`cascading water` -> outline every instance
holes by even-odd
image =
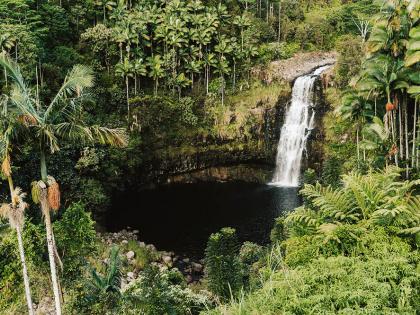
[[[313,109],[313,93],[314,83],[317,77],[330,66],[328,65],[316,69],[313,73],[299,77],[296,80],[293,87],[291,104],[286,114],[285,122],[281,129],[280,137],[277,148],[276,167],[273,179],[270,184],[278,186],[284,186],[295,187],[299,185],[299,181],[302,155],[305,148],[307,139],[310,133],[313,128],[315,112]]]

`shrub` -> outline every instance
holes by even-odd
[[[304,267],[292,269],[283,268],[272,275],[271,279],[267,281],[263,288],[251,294],[240,301],[231,305],[228,310],[217,310],[211,314],[214,314],[288,314],[415,314],[420,310],[420,306],[417,298],[419,293],[420,278],[413,265],[410,265],[406,259],[394,256],[378,258],[347,257],[339,256],[338,257],[322,258],[317,259]]]
[[[121,304],[121,270],[122,266],[118,247],[114,246],[111,250],[108,261],[102,271],[91,267],[87,268],[88,274],[87,278],[76,281],[70,296],[71,296],[70,303],[68,303],[68,310],[75,314],[87,314],[92,315],[113,314],[118,313],[117,311]]]
[[[207,296],[193,293],[189,288],[186,288],[182,274],[176,270],[164,270],[160,271],[158,267],[150,265],[140,274],[138,278],[124,293],[125,298],[123,304],[122,314],[146,314],[150,315],[173,314],[195,314],[202,310],[208,302]]]
[[[18,248],[18,244],[15,231],[7,228],[0,232],[0,313],[10,313],[10,307],[15,303],[18,307],[22,306],[22,310],[26,310],[26,306],[24,298],[24,292],[22,270]],[[25,253],[25,257],[31,278],[31,273],[36,272],[38,267],[40,266],[45,244],[44,229],[27,221],[24,226],[23,233],[23,238]]]
[[[63,263],[63,281],[66,283],[70,283],[76,278],[82,275],[82,268],[86,263],[86,258],[95,252],[96,233],[94,227],[94,222],[86,211],[83,205],[79,203],[75,203],[65,210],[62,219],[54,223],[54,228],[56,241],[59,253]]]
[[[315,170],[311,168],[309,168],[305,170],[303,176],[303,183],[306,184],[315,184],[315,183],[317,180],[317,175]]]
[[[324,161],[322,168],[321,180],[323,184],[328,185],[330,185],[334,187],[337,187],[341,185],[341,181],[340,174],[342,174],[342,161],[335,157],[331,157]]]
[[[239,259],[239,244],[237,239],[235,230],[231,228],[222,228],[219,232],[211,234],[208,241],[205,253],[206,273],[209,289],[215,294],[224,299],[229,298],[233,293],[234,297],[240,290],[243,284],[241,263]]]
[[[250,242],[244,242],[240,250],[239,257],[242,264],[243,274],[243,280],[244,286],[248,287],[252,287],[256,280],[258,273],[258,269],[259,265],[258,262],[263,258],[265,253],[265,249],[260,245]]]
[[[287,238],[287,234],[286,227],[284,223],[284,219],[286,219],[282,216],[275,219],[274,225],[271,231],[270,235],[270,239],[273,243],[277,242],[281,242],[285,240]]]

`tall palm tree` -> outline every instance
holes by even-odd
[[[22,267],[25,291],[29,314],[34,314],[34,313],[30,290],[30,284],[27,269],[22,238],[22,232],[24,220],[24,211],[28,205],[23,200],[25,194],[21,192],[20,188],[14,186],[12,177],[11,158],[12,147],[18,142],[25,131],[25,125],[27,117],[22,116],[18,117],[9,109],[9,99],[5,96],[0,104],[1,108],[0,120],[1,128],[0,142],[1,172],[7,179],[9,186],[11,200],[11,204],[3,204],[0,215],[8,219],[11,227],[16,229],[18,245]]]
[[[367,119],[371,114],[372,107],[370,103],[361,96],[356,93],[352,91],[347,93],[343,96],[341,106],[336,110],[341,114],[342,118],[346,119],[350,119],[351,121],[355,122],[356,126],[356,140],[357,158],[360,162],[360,130],[361,126],[365,123]]]
[[[6,52],[12,48],[15,44],[16,39],[9,33],[5,32],[5,33],[0,34],[0,49],[2,54],[6,54]],[[4,74],[6,86],[7,88],[7,75],[6,70],[4,70]]]
[[[11,178],[10,165],[4,165],[9,163],[7,158],[3,161],[2,170],[3,175],[7,176],[9,182],[11,198],[11,203],[3,203],[0,208],[0,216],[8,219],[10,226],[16,230],[16,233],[18,242],[18,246],[22,268],[24,282],[25,292],[28,308],[28,314],[33,315],[34,312],[30,290],[30,286],[26,262],[22,236],[22,231],[24,223],[24,212],[28,206],[28,205],[24,200],[26,193],[23,193],[19,187],[13,188],[13,184]]]
[[[117,65],[115,69],[116,74],[124,78],[125,80],[126,90],[126,94],[127,114],[127,120],[129,121],[130,114],[129,95],[129,78],[133,76],[133,66],[130,62],[128,58],[126,57],[122,63],[117,64]]]
[[[163,62],[160,55],[154,55],[153,57],[149,57],[147,58],[149,69],[150,67],[149,76],[149,77],[153,78],[154,82],[154,95],[156,96],[157,94],[159,82],[159,78],[164,77]]]
[[[18,113],[26,117],[25,122],[33,142],[37,144],[40,156],[40,166],[41,180],[33,183],[32,192],[35,203],[40,203],[46,227],[47,243],[56,311],[56,314],[61,315],[61,301],[55,260],[59,259],[56,249],[50,215],[51,210],[58,210],[60,206],[60,195],[59,186],[53,177],[48,175],[47,166],[47,153],[57,153],[63,143],[97,142],[121,147],[126,145],[126,135],[123,129],[112,129],[96,125],[90,126],[85,123],[82,116],[83,108],[84,90],[93,86],[93,72],[86,66],[76,65],[69,73],[55,96],[47,103],[41,103],[39,98],[34,97],[24,80],[18,66],[6,56],[0,56],[0,66],[4,67],[15,84],[9,96],[10,102]]]

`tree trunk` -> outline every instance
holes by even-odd
[[[404,158],[404,145],[403,147],[404,138],[402,122],[402,113],[401,115],[402,110],[402,106],[399,106],[398,108],[398,112],[399,130],[399,147],[400,145],[399,151],[401,160],[405,159]]]
[[[357,126],[356,133],[356,138],[357,154],[357,160],[359,164],[360,159],[360,155],[359,140],[359,126]]]
[[[54,252],[55,254],[54,247],[53,233],[52,226],[50,216],[50,210],[48,206],[48,202],[45,197],[43,203],[41,200],[41,205],[44,209],[43,210],[44,217],[46,228],[48,253],[50,266],[51,276],[53,287],[54,296],[56,312],[56,315],[61,315],[61,302],[60,293],[57,274],[55,259]]]
[[[210,73],[209,66],[207,66],[206,69],[206,95],[210,94],[209,93],[209,77]]]
[[[47,190],[45,187],[40,199],[41,207],[42,214],[44,215],[44,219],[46,228],[47,240],[47,244],[50,267],[51,277],[52,281],[56,312],[56,315],[61,315],[61,302],[60,293],[57,274],[56,265],[54,256],[55,252],[55,248],[51,221],[50,214],[50,208],[47,199]],[[47,169],[45,153],[41,142],[41,150],[40,154],[41,166],[41,176],[44,183],[47,184]]]
[[[278,25],[278,41],[280,44],[281,38],[281,1],[279,0],[278,9],[278,20],[279,18]]]
[[[18,246],[22,268],[23,278],[24,280],[25,294],[28,307],[28,311],[29,315],[34,315],[33,305],[30,290],[30,284],[27,269],[22,238],[21,227],[18,225],[15,226],[16,230],[18,242]],[[14,188],[13,181],[11,176],[7,176],[9,186],[12,203],[13,207],[17,206],[14,201],[14,197],[13,194]]]
[[[414,114],[413,128],[412,147],[412,158],[411,165],[413,169],[415,167],[415,163],[416,147],[416,137],[417,119],[417,98],[415,99]]]
[[[25,292],[28,308],[28,312],[30,315],[34,315],[33,305],[32,302],[30,290],[30,284],[27,269],[24,251],[23,241],[22,239],[21,230],[19,226],[16,226],[16,228],[20,258],[22,266],[23,278],[24,280]]]
[[[129,96],[129,80],[127,75],[125,80],[126,88],[126,93],[127,109],[127,121],[129,122],[130,117],[130,113]]]
[[[405,95],[404,98],[404,125],[405,143],[405,147],[406,153],[405,151],[406,161],[406,175],[407,179],[409,175],[409,158],[410,160],[409,154],[409,150],[408,131],[408,126],[407,107],[407,100]]]
[[[224,93],[225,87],[224,76],[221,76],[222,87],[221,88],[221,98],[222,106],[224,106]]]
[[[234,58],[233,63],[233,91],[235,91],[236,85],[236,61]]]

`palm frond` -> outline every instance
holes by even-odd
[[[81,97],[84,89],[87,88],[92,87],[94,83],[94,78],[92,69],[86,66],[82,65],[75,65],[66,77],[63,84],[49,105],[45,112],[44,117],[45,120],[48,121],[49,117],[59,103],[64,99],[71,97]]]
[[[124,128],[109,128],[95,125],[88,128],[92,134],[93,141],[97,142],[101,144],[106,144],[117,147],[123,147],[127,146],[128,140],[128,136]]]

